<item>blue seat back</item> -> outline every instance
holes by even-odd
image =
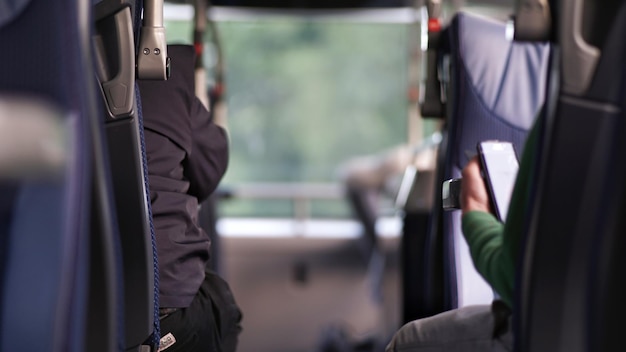
[[[526,44],[509,41],[506,37],[506,27],[504,23],[461,12],[454,17],[442,36],[442,68],[446,73],[444,82],[447,94],[446,109],[447,113],[442,144],[437,167],[436,205],[431,218],[429,234],[430,248],[436,248],[437,252],[428,262],[432,267],[429,271],[441,277],[430,282],[441,286],[430,288],[445,298],[440,309],[444,310],[475,303],[489,303],[493,298],[493,292],[474,269],[460,227],[460,212],[444,212],[441,207],[441,185],[444,180],[461,177],[461,171],[469,159],[468,153],[475,154],[477,142],[494,139],[512,142],[519,156],[528,132],[543,101],[549,48],[546,44]]]
[[[5,164],[0,172],[0,351],[84,351],[88,284],[89,234],[92,152],[91,136],[92,120],[97,118],[94,102],[95,93],[90,56],[89,1],[67,0],[53,1],[31,0],[2,2],[0,21],[0,100],[12,101],[23,107],[39,106],[37,111],[23,114],[4,109],[0,113],[3,127],[19,138],[4,138],[0,143],[5,157],[13,152],[17,157],[13,166]],[[44,160],[47,152],[54,154],[57,149],[62,152],[54,169],[41,169],[36,161]],[[44,159],[31,159],[22,151],[42,145],[46,147],[31,156],[40,156]],[[25,129],[16,128],[30,120],[36,123]],[[24,169],[19,166],[22,162],[31,163]]]

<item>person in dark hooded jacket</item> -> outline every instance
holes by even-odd
[[[159,264],[159,291],[162,340],[159,351],[175,352],[214,351],[226,352],[235,351],[240,327],[241,314],[226,282],[206,267],[209,259],[210,239],[198,224],[198,204],[208,197],[216,188],[227,168],[228,162],[228,140],[226,132],[212,121],[210,114],[194,93],[195,50],[191,45],[169,45],[168,52],[171,62],[171,77],[166,81],[138,80],[141,96],[151,201]]]

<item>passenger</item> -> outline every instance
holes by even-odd
[[[143,112],[151,204],[157,245],[160,277],[159,288],[160,303],[161,343],[160,349],[169,352],[219,351],[228,352],[235,351],[239,334],[241,315],[227,283],[217,275],[205,267],[209,259],[210,239],[198,224],[198,204],[214,191],[225,172],[228,164],[228,142],[226,132],[213,122],[209,113],[194,94],[194,47],[184,45],[172,45],[167,47],[172,66],[170,79],[166,81],[139,81]]]
[[[490,305],[470,306],[445,312],[435,316],[409,322],[398,330],[387,347],[386,352],[399,351],[470,351],[511,351],[513,347],[511,316],[515,286],[516,267],[523,239],[525,212],[531,192],[531,179],[537,147],[540,122],[536,122],[527,139],[505,224],[500,223],[492,213],[486,188],[480,172],[479,161],[475,156],[463,169],[461,198],[463,234],[468,244],[473,261],[478,271],[500,296],[503,301],[497,300]]]

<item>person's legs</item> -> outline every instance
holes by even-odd
[[[502,329],[495,329],[496,321],[490,305],[470,306],[442,313],[432,317],[416,320],[406,324],[398,330],[387,347],[385,352],[453,352],[490,351],[504,352],[512,350],[512,334],[508,328]],[[499,331],[501,335],[495,336],[494,331]]]
[[[207,270],[205,282],[207,283],[207,289],[213,304],[213,309],[217,323],[220,335],[222,352],[235,352],[237,347],[238,337],[242,329],[240,324],[242,319],[242,314],[234,299],[232,292],[226,281],[212,271]]]
[[[215,274],[207,271],[206,276],[196,296],[189,307],[177,310],[161,319],[161,343],[159,351],[170,352],[234,352],[236,348],[238,335],[241,330],[240,324],[241,314],[235,302],[231,292],[225,281]]]
[[[179,309],[161,319],[161,342],[159,351],[174,352],[221,352],[219,335],[214,317],[213,306],[210,298],[204,288],[207,284],[203,283],[198,293],[189,307],[185,308]]]

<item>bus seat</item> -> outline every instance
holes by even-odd
[[[619,351],[624,349],[622,324],[626,311],[624,300],[624,233],[626,178],[626,67],[626,46],[623,39],[626,35],[626,2],[619,0],[598,2],[584,1],[585,12],[578,11],[583,5],[581,0],[550,3],[559,29],[552,28],[555,50],[551,53],[548,93],[542,129],[534,198],[529,207],[532,211],[529,230],[518,280],[517,312],[514,316],[516,351]]]
[[[44,1],[40,0],[12,1],[2,8],[0,16],[0,130],[0,275],[0,351],[85,351],[87,343],[88,294],[92,279],[100,282],[103,278],[92,278],[89,272],[91,243],[112,241],[111,233],[90,231],[92,180],[95,160],[93,156],[96,146],[93,137],[98,117],[95,101],[97,93],[92,73],[89,1],[77,0]],[[102,329],[98,346],[105,347],[90,349],[97,351],[112,350],[118,336],[113,332]],[[109,322],[116,317],[113,312],[99,319]]]
[[[442,34],[440,53],[440,62],[446,101],[446,119],[443,130],[444,137],[440,148],[436,180],[435,206],[430,219],[426,260],[428,273],[432,275],[426,286],[431,297],[444,297],[431,311],[437,312],[471,304],[490,303],[494,293],[475,270],[461,231],[459,211],[447,212],[442,211],[442,181],[461,177],[461,171],[471,155],[476,153],[476,145],[480,140],[496,139],[509,141],[513,143],[518,154],[522,151],[526,136],[543,101],[549,46],[545,44],[511,42],[506,36],[506,27],[504,23],[461,12],[455,16]]]
[[[117,219],[120,235],[123,266],[125,350],[132,351],[157,350],[160,337],[158,311],[158,268],[156,246],[150,203],[140,97],[136,83],[136,76],[143,76],[152,79],[164,79],[160,74],[165,72],[167,66],[156,61],[157,65],[145,56],[156,56],[154,51],[144,55],[135,66],[137,41],[143,43],[141,38],[160,39],[164,42],[150,43],[150,48],[162,48],[157,55],[167,58],[164,36],[152,35],[150,25],[158,25],[154,29],[162,31],[162,2],[153,0],[147,2],[143,21],[141,17],[143,6],[143,1],[130,2],[115,0],[105,0],[95,4],[96,32],[94,39],[98,64],[97,74],[104,99],[105,125]],[[143,38],[139,28],[142,24],[147,35]],[[161,14],[160,20],[149,16],[157,16]]]

